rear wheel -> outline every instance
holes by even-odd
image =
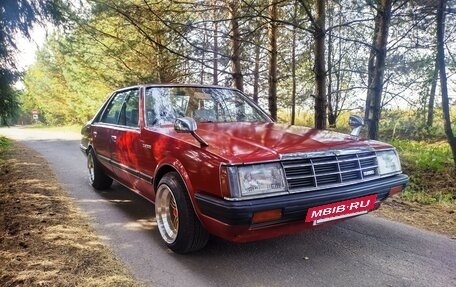
[[[184,185],[176,172],[172,172],[165,175],[160,182],[156,193],[155,202],[155,209],[156,219],[159,231],[162,238],[170,249],[177,253],[183,254],[195,251],[204,247],[207,243],[209,235],[203,227],[195,214],[191,203]]]
[[[108,189],[111,185],[113,181],[110,177],[106,175],[97,159],[96,160],[95,152],[91,149],[88,154],[87,159],[87,165],[89,176],[89,182],[91,186],[98,190],[103,190]]]

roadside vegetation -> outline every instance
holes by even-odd
[[[447,143],[443,141],[433,142],[420,141],[398,140],[393,140],[391,143],[396,147],[401,157],[402,163],[404,170],[410,177],[410,186],[400,195],[404,200],[413,201],[424,204],[442,203],[455,204],[456,209],[456,180],[454,176],[456,173],[451,156],[451,152]]]
[[[400,155],[404,171],[410,178],[410,183],[408,187],[400,196],[403,200],[425,204],[451,204],[456,211],[456,170],[451,149],[446,138],[444,123],[440,109],[436,109],[434,121],[432,127],[426,126],[426,121],[419,110],[412,110],[406,111],[394,110],[386,112],[380,126],[380,139],[388,142],[395,146]],[[452,118],[456,118],[456,107],[453,107],[451,111]],[[456,127],[456,122],[452,126]]]
[[[3,156],[9,147],[10,145],[10,140],[3,136],[0,136],[0,159]]]
[[[453,162],[452,154],[447,142],[443,139],[431,139],[425,140],[394,139],[389,142],[395,146],[399,153],[404,173],[406,173],[410,178],[409,186],[400,194],[386,200],[379,210],[373,213],[373,215],[384,217],[394,221],[398,221],[424,229],[441,233],[456,239],[456,169]]]

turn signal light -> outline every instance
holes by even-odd
[[[403,190],[403,186],[401,185],[393,187],[392,187],[389,192],[389,196],[395,195],[396,194],[402,191]]]
[[[273,209],[275,210],[271,210],[256,212],[253,214],[252,221],[253,224],[265,222],[270,221],[279,220],[282,216],[282,210],[280,209]]]

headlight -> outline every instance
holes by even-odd
[[[281,165],[278,163],[269,163],[267,164],[258,164],[245,166],[233,167],[229,167],[231,193],[233,197],[244,197],[264,194],[277,193],[285,191],[285,181],[283,171]]]
[[[377,154],[378,170],[380,175],[388,175],[386,174],[396,173],[401,171],[401,166],[399,158],[395,151],[396,150],[387,150],[385,151],[378,151]]]

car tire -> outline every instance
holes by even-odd
[[[98,190],[103,190],[108,189],[111,185],[113,181],[113,179],[106,175],[96,157],[95,152],[91,149],[88,154],[87,159],[87,165],[89,178],[89,182],[93,188],[97,189]]]
[[[193,252],[205,247],[208,241],[209,237],[208,233],[201,224],[195,213],[189,198],[185,187],[179,175],[175,172],[170,172],[161,179],[158,186],[155,199],[155,209],[156,219],[159,231],[162,238],[165,242],[168,248],[177,253],[182,254]]]

